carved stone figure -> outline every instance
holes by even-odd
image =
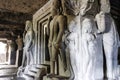
[[[80,9],[80,4],[81,0],[61,0],[63,9],[63,11],[65,14],[74,15],[76,16],[79,15]]]
[[[95,40],[91,41],[91,42],[93,45],[89,48],[93,48],[90,50],[91,52],[89,52],[89,50],[88,46],[90,46],[86,44],[86,49],[88,49],[88,50],[83,49],[83,46],[85,46],[85,42],[83,45],[82,40],[84,43],[83,36],[85,34],[81,33],[83,32],[83,26],[87,25],[81,25],[84,18],[89,17],[89,19],[94,20],[96,15],[101,11],[103,11],[103,13],[109,13],[110,11],[110,9],[109,0],[62,0],[62,3],[64,7],[63,11],[66,13],[68,21],[68,25],[69,33],[67,37],[68,43],[69,41],[68,45],[70,56],[71,64],[74,75],[74,78],[71,80],[83,80],[83,76],[88,76],[93,71],[89,71],[90,67],[91,68],[89,65],[88,72],[87,71],[86,75],[84,70],[88,68],[85,68],[84,65],[87,65],[87,61],[88,63],[90,59],[92,60],[89,55],[88,57],[88,61],[86,60],[84,60],[85,54],[83,53],[89,53],[93,54],[96,53],[97,54],[91,56],[94,56],[95,62],[92,64],[96,64],[95,65],[93,69],[96,71],[94,71],[95,77],[93,78],[98,79],[103,79],[103,57],[102,52],[103,54],[102,45],[102,36],[97,34],[102,34],[100,33],[106,29],[103,27],[93,26],[91,26],[95,28],[96,27],[100,29],[93,31],[96,35],[97,39],[96,37]],[[93,23],[88,23],[89,25],[91,24],[95,24],[95,21],[91,22]],[[94,48],[95,48],[95,52],[94,51],[92,52],[92,49]],[[99,58],[95,58],[95,57],[100,56]],[[92,39],[92,37],[94,38],[95,36],[91,36]],[[66,11],[67,9],[68,13],[64,11]],[[105,21],[103,20],[102,20],[103,22]],[[95,41],[96,43],[96,44],[94,43]],[[94,46],[96,45],[97,47]],[[98,53],[99,51],[99,55]],[[73,75],[72,73],[71,75]],[[76,2],[78,3],[75,3]],[[69,12],[70,11],[72,12]],[[86,62],[83,62],[84,61]]]
[[[118,38],[117,32],[115,28],[114,22],[111,18],[109,14],[110,10],[110,7],[109,0],[82,0],[81,8],[80,12],[82,16],[86,16],[93,15],[94,17],[96,16],[96,19],[98,27],[99,33],[103,33],[103,42],[105,55],[106,59],[107,67],[107,75],[108,79],[115,79],[115,75],[117,76],[116,72],[117,62],[117,53],[118,53],[117,51],[118,47],[117,49],[118,45],[118,40],[117,36]],[[97,14],[97,16],[95,15]],[[101,14],[98,14],[99,13]]]
[[[48,44],[50,56],[50,63],[51,69],[50,73],[53,74],[57,74],[60,72],[55,73],[55,65],[57,62],[58,54],[60,54],[62,39],[65,29],[66,25],[66,18],[61,12],[61,8],[60,1],[58,0],[54,0],[52,8],[52,13],[51,11],[52,17],[53,18],[50,18],[48,27],[49,29],[50,34],[49,37],[49,44]]]
[[[119,38],[118,33],[117,33],[115,24],[111,16],[110,15],[110,14],[101,13],[96,16],[96,17],[98,21],[97,21],[98,23],[98,27],[103,27],[105,29],[103,33],[103,43],[104,49],[106,60],[107,71],[107,75],[108,79],[117,79],[118,74],[117,73],[118,61],[117,60],[118,52]],[[99,21],[100,19],[101,21],[100,23]]]
[[[18,37],[16,40],[16,42],[18,46],[18,50],[23,50],[23,40],[20,36],[19,34]]]
[[[105,13],[109,13],[110,11],[110,9],[109,0],[81,0],[80,14],[83,16],[84,15],[91,15],[96,16],[96,14],[97,14],[101,11],[103,11]]]
[[[102,37],[99,36],[102,36],[98,34],[97,31],[97,27],[95,23],[94,18],[90,17],[91,18],[87,17],[89,18],[86,17],[82,22],[82,53],[84,54],[82,54],[84,58],[81,60],[84,61],[83,64],[83,80],[90,80],[88,79],[93,80],[101,79],[96,76],[102,77],[100,78],[102,79],[103,77],[103,70],[102,72],[103,68],[102,69],[103,66],[103,58],[101,57],[103,57],[102,53],[103,55],[102,50],[102,44],[101,46],[102,41]],[[98,66],[102,68],[98,68],[97,66],[100,65]],[[98,73],[99,71],[99,74],[96,74]],[[99,59],[98,57],[99,55]],[[99,61],[101,62],[98,62]],[[97,70],[97,73],[96,72]]]
[[[33,59],[34,61],[32,48],[33,46],[33,40],[34,34],[32,26],[32,23],[30,21],[26,21],[26,25],[25,29],[26,33],[25,32],[23,40],[24,42],[24,48],[23,55],[22,66],[26,65],[25,64],[26,57],[27,59],[27,63],[26,61],[27,65],[33,64]]]

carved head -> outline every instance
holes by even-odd
[[[54,16],[61,13],[61,1],[59,0],[54,0],[52,4],[52,11],[51,12],[52,16]]]
[[[75,16],[79,14],[80,10],[80,6],[81,0],[61,0],[63,10],[64,14],[74,15]]]
[[[25,29],[26,31],[32,29],[32,22],[28,20],[27,22],[26,20],[26,25]]]

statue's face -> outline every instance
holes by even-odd
[[[26,21],[26,25],[25,29],[26,31],[30,29],[31,26],[32,28],[32,25],[30,21]]]
[[[56,14],[57,16],[57,9],[53,8],[52,9],[51,13],[52,15],[53,18]]]
[[[27,23],[25,28],[26,32],[29,28],[29,25]]]
[[[54,0],[53,4],[52,5],[52,12],[51,10],[52,17],[53,17],[59,13],[60,12],[60,8],[61,6],[59,0]]]

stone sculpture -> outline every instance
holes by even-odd
[[[49,20],[48,26],[50,34],[49,37],[49,44],[48,44],[50,56],[50,65],[51,69],[50,73],[53,74],[59,74],[59,72],[55,73],[55,65],[57,62],[58,54],[60,54],[61,47],[62,39],[65,29],[67,22],[65,21],[67,21],[65,16],[62,14],[61,9],[60,0],[54,0],[52,8],[52,13],[51,11],[52,16]]]
[[[23,50],[23,56],[22,63],[18,70],[18,74],[17,72],[18,77],[25,77],[23,75],[27,73],[28,73],[30,67],[33,65],[34,60],[33,56],[34,58],[33,49],[33,44],[34,34],[33,30],[32,26],[33,28],[31,21],[26,21],[26,25],[25,30],[23,36],[24,47]]]
[[[96,15],[104,13],[105,14],[109,14],[110,10],[109,0],[73,0],[62,0],[62,5],[64,6],[63,10],[65,14],[67,15],[68,22],[68,26],[69,32],[67,37],[67,41],[69,41],[68,46],[69,51],[70,55],[71,64],[74,75],[74,80],[83,80],[84,78],[84,76],[89,76],[87,75],[91,76],[87,78],[93,77],[91,78],[92,80],[99,79],[103,79],[103,56],[102,54],[103,52],[101,43],[105,44],[101,41],[104,39],[104,35],[102,39],[102,36],[106,30],[106,22],[105,17],[107,16],[101,15],[102,19],[101,17],[98,21],[98,18],[94,18],[96,17]],[[89,39],[91,34],[91,39],[93,39],[94,40],[86,41],[88,40],[86,39],[84,40],[83,38],[85,37],[83,31],[84,33],[84,27],[86,24],[86,26],[90,27],[88,26],[90,25],[92,29],[96,27],[96,30],[93,30],[93,32],[90,32],[90,33],[86,31],[87,34],[89,34]],[[92,68],[86,63],[89,63],[91,58],[89,54],[87,57],[84,53],[95,54],[91,56],[94,57],[92,60],[95,62],[90,64],[95,64],[93,70],[95,75],[96,76],[92,77],[92,71],[88,71],[88,74],[85,70]],[[91,23],[87,22],[89,23],[84,24],[84,20],[87,18],[89,18],[91,22],[92,19],[94,21]],[[68,14],[70,13],[65,12],[68,8],[69,9],[68,12],[71,11],[72,13]],[[93,26],[92,24],[96,24],[96,23],[98,24]],[[93,47],[95,51],[92,52]],[[85,66],[85,65],[89,67],[87,69]],[[101,57],[97,58],[95,57],[99,56]],[[86,60],[85,61],[83,57],[85,57]],[[90,47],[89,43],[92,44]],[[117,31],[114,28],[115,32]],[[91,49],[89,52],[89,48]],[[77,2],[77,3],[74,2],[78,1]],[[85,47],[85,49],[82,48]],[[86,44],[86,48],[85,46]],[[95,46],[96,44],[96,48]],[[99,51],[99,55],[98,53]],[[85,56],[83,56],[84,54]],[[71,75],[73,75],[72,73]],[[73,4],[75,5],[72,5]],[[70,7],[71,6],[73,7]],[[87,41],[87,44],[86,43]],[[112,61],[112,58],[111,59]],[[84,61],[86,62],[83,62]],[[108,77],[109,79],[109,76]]]
[[[76,16],[79,15],[80,9],[80,4],[81,0],[61,0],[63,9],[63,12],[66,14],[72,15]]]
[[[16,40],[16,42],[18,46],[18,50],[23,50],[23,40],[20,36],[19,34],[18,37]]]
[[[93,80],[102,79],[103,77],[103,67],[102,69],[103,65],[103,59],[102,44],[102,39],[101,34],[98,33],[96,24],[94,20],[94,18],[88,17],[86,17],[82,22],[82,55],[84,58],[80,60],[84,61],[82,65],[83,65],[83,80],[90,80],[88,79]],[[99,58],[97,57],[98,55],[99,57]],[[99,69],[98,67],[99,65]]]
[[[117,71],[118,63],[117,59],[118,53],[119,39],[118,33],[117,33],[115,24],[111,16],[109,15],[111,14],[106,14],[102,12],[101,13],[96,16],[96,17],[98,21],[96,22],[99,22],[98,25],[98,27],[101,27],[102,24],[102,28],[103,26],[105,30],[103,32],[103,45],[106,59],[107,73],[108,80],[109,79],[117,79],[118,76]],[[99,21],[100,19],[102,21],[100,22]],[[105,22],[102,22],[103,21]]]
[[[25,32],[23,40],[24,42],[24,48],[23,55],[22,66],[24,66],[25,64],[26,57],[27,59],[26,65],[28,65],[33,64],[34,61],[32,60],[34,60],[33,55],[32,46],[33,48],[33,40],[34,34],[32,26],[32,23],[30,21],[26,21],[26,25],[25,29],[26,33]]]
[[[101,11],[103,11],[105,13],[109,13],[110,11],[110,9],[109,0],[81,0],[80,14],[83,16],[84,15],[91,15],[96,16],[96,14],[97,14]]]

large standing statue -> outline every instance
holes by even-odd
[[[93,64],[94,68],[90,67],[88,68],[92,68],[94,72],[95,79],[103,79],[103,52],[101,43],[102,44],[103,42],[104,46],[105,46],[104,42],[101,41],[104,40],[104,37],[106,28],[106,21],[110,21],[108,20],[104,20],[104,18],[102,18],[99,20],[96,18],[95,18],[98,13],[99,15],[101,11],[102,12],[105,14],[109,14],[110,13],[110,9],[109,0],[62,0],[63,8],[64,6],[63,10],[66,14],[68,18],[68,28],[70,33],[69,34],[67,38],[69,42],[68,46],[70,54],[71,65],[74,73],[74,80],[83,80],[83,76],[86,76],[87,74],[86,69],[90,70],[89,69],[84,67],[85,64],[87,67],[87,63],[89,63],[91,59],[92,61],[90,62],[95,62],[91,64]],[[85,33],[89,34],[89,37],[86,38],[90,38],[90,37],[91,34],[97,34],[91,37],[92,38],[94,39],[90,41],[86,39],[84,41],[83,37]],[[94,31],[89,33],[88,31],[84,32],[85,28],[86,29],[88,28],[83,27],[87,25],[88,27],[91,26],[91,29],[97,27],[97,30]],[[85,53],[90,53],[92,54],[97,53],[94,56],[95,60],[91,58],[90,59],[90,55],[85,55]],[[94,49],[91,49],[89,50],[89,43],[92,44],[93,44],[90,48],[94,48],[98,51],[91,51]],[[91,19],[87,22],[86,21],[84,22],[89,16],[89,19]],[[95,24],[95,20],[97,24],[98,25],[93,26],[92,24]],[[112,29],[116,34],[116,30],[112,28]],[[91,76],[92,76],[92,72],[88,72]],[[118,56],[114,56],[115,60],[117,57]],[[104,48],[104,51],[106,51],[108,50]],[[108,69],[107,71],[111,70],[109,69],[111,68],[107,68]],[[106,55],[106,61],[108,56]],[[106,32],[107,33],[109,34],[111,31],[110,32]],[[112,53],[112,54],[117,55],[117,54]],[[113,57],[111,59],[113,62]],[[84,60],[87,58],[89,60]],[[94,22],[88,22],[91,21],[91,20]],[[111,74],[111,72],[109,73],[106,74]],[[102,35],[103,33],[103,37],[102,39]],[[109,64],[107,61],[107,65]],[[113,39],[112,36],[111,39]],[[94,42],[95,40],[96,44]],[[114,72],[112,72],[113,75]],[[110,78],[110,76],[107,77]],[[103,24],[98,24],[101,23]],[[83,41],[84,43],[81,42]],[[94,46],[96,45],[97,47]],[[82,48],[84,48],[85,46],[85,49]],[[117,51],[116,49],[115,52]],[[87,23],[85,24],[85,22]],[[109,41],[108,39],[107,41]],[[86,46],[84,45],[86,44]],[[104,53],[106,54],[108,53]],[[113,66],[112,64],[111,66]],[[107,67],[109,67],[108,65]],[[106,38],[107,40],[107,37]],[[87,45],[86,43],[87,42]],[[83,56],[84,55],[86,56]]]
[[[18,46],[18,50],[23,50],[23,40],[21,36],[19,34],[18,37],[16,40],[16,42]]]
[[[119,39],[119,35],[118,35],[114,21],[111,16],[110,14],[106,14],[102,12],[96,16],[98,24],[98,27],[100,27],[100,30],[102,28],[106,29],[103,31],[103,43],[105,55],[106,58],[107,74],[108,79],[117,79],[118,73],[117,75],[118,60],[117,61],[118,53],[118,49]],[[101,23],[100,21],[101,19]]]
[[[32,26],[32,23],[30,21],[26,21],[26,25],[25,30],[26,31],[23,37],[24,47],[23,55],[22,66],[24,66],[26,62],[27,65],[33,64],[34,60],[33,55],[33,49],[32,51],[33,44],[33,40],[34,34]],[[24,60],[28,59],[27,60],[27,61]]]
[[[96,19],[98,27],[98,31],[103,34],[103,43],[104,49],[106,60],[107,71],[107,75],[108,79],[117,79],[115,78],[117,75],[116,71],[117,69],[117,55],[118,51],[117,53],[118,49],[118,36],[117,31],[116,31],[114,22],[112,18],[109,13],[110,13],[110,5],[109,0],[83,0],[82,3],[81,7],[81,11],[80,12],[82,16],[94,15],[93,16],[95,17],[96,15]]]
[[[65,22],[67,22],[66,17],[62,14],[60,0],[54,0],[52,8],[52,13],[51,11],[52,17],[49,21],[49,25],[48,26],[50,34],[49,37],[49,44],[48,44],[50,56],[50,65],[51,69],[50,73],[53,74],[57,74],[60,72],[55,73],[55,65],[57,62],[58,54],[60,54],[61,47],[63,34],[64,34],[65,28],[67,23]],[[57,67],[58,69],[58,66]]]
[[[103,77],[103,70],[102,72],[103,68],[102,69],[103,65],[103,57],[102,53],[103,55],[102,50],[102,39],[101,34],[98,33],[97,27],[95,23],[94,18],[88,17],[86,17],[82,22],[82,39],[81,37],[82,41],[82,45],[81,43],[82,47],[82,55],[84,58],[80,60],[83,60],[84,61],[82,65],[80,66],[83,66],[83,74],[82,72],[83,76],[83,80],[96,80]],[[99,55],[99,59],[98,57]]]

